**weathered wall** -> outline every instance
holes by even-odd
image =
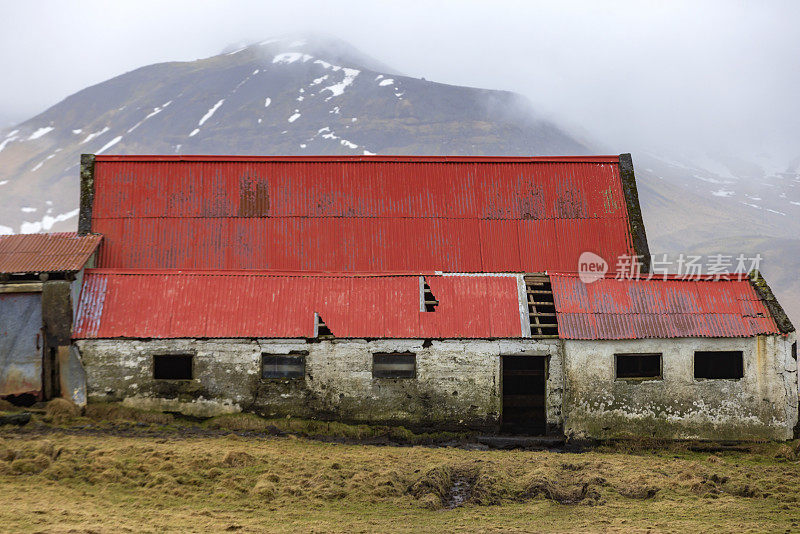
[[[780,336],[760,336],[756,338],[587,341],[565,341],[564,351],[567,392],[564,402],[564,429],[568,436],[606,438],[634,435],[681,439],[685,438],[745,440],[750,439],[790,439],[798,416],[797,363],[791,356],[791,345],[795,337],[792,333],[787,339]],[[694,380],[693,357],[695,350],[742,350],[744,360],[744,377],[739,380]],[[662,352],[663,380],[637,381],[614,380],[614,354],[627,352]]]
[[[38,395],[42,388],[42,347],[44,342],[42,338],[42,299],[41,292],[0,293],[0,396],[31,394]]]
[[[202,416],[245,410],[272,416],[335,418],[346,421],[396,423],[417,428],[471,428],[492,431],[497,430],[502,405],[500,394],[499,356],[503,354],[550,355],[550,379],[548,383],[548,426],[560,428],[563,379],[559,342],[526,340],[510,341],[337,340],[308,343],[302,340],[82,340],[77,342],[86,371],[89,400],[122,400],[129,404],[148,408],[177,411]],[[305,380],[260,380],[261,353],[284,354],[299,350],[307,351]],[[372,353],[409,351],[417,353],[417,379],[372,379]],[[194,353],[194,381],[157,381],[152,378],[152,355],[182,352]]]

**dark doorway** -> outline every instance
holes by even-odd
[[[503,406],[501,432],[510,434],[544,435],[546,430],[545,392],[546,370],[546,356],[503,356],[501,361]]]

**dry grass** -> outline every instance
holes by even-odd
[[[52,434],[45,439],[7,429],[0,432],[0,484],[3,488],[0,524],[9,531],[220,531],[386,532],[409,531],[445,532],[618,531],[783,531],[799,528],[800,464],[796,458],[800,443],[759,445],[753,452],[696,453],[678,446],[621,453],[628,444],[580,454],[521,451],[471,451],[450,448],[369,446],[326,443],[289,436],[249,438],[234,435],[185,439],[166,433],[160,438]],[[454,499],[453,486],[461,487],[460,499]]]
[[[93,421],[100,422],[109,422],[124,421],[138,423],[143,423],[161,425],[168,425],[174,422],[174,417],[170,414],[160,412],[140,410],[124,406],[118,403],[93,403],[86,406],[85,411],[85,416]]]
[[[209,428],[237,432],[254,432],[272,434],[280,434],[289,433],[307,437],[327,438],[366,441],[379,439],[407,444],[421,444],[438,443],[462,439],[467,435],[450,432],[424,433],[415,433],[403,427],[397,426],[386,426],[354,425],[331,421],[325,421],[291,418],[265,419],[253,414],[239,413],[218,416],[211,419],[204,424]]]
[[[69,400],[61,398],[55,398],[47,403],[46,412],[46,417],[48,421],[58,424],[68,423],[75,418],[81,416],[81,408]]]

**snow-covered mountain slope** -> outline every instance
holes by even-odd
[[[0,194],[5,198],[0,208],[0,231],[31,232],[74,226],[78,199],[78,165],[80,153],[249,154],[544,154],[589,153],[587,148],[554,125],[536,117],[525,99],[513,93],[453,86],[402,76],[340,42],[327,39],[289,39],[269,40],[199,61],[150,65],[80,91],[32,119],[0,133]]]

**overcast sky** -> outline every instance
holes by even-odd
[[[147,64],[172,60],[189,60],[215,55],[232,42],[261,40],[275,35],[307,31],[324,32],[343,39],[403,73],[440,82],[516,91],[527,96],[541,113],[565,122],[617,153],[641,148],[687,150],[694,147],[737,153],[768,151],[786,158],[800,156],[800,2],[603,2],[548,2],[388,1],[282,2],[252,1],[72,1],[0,0],[0,73],[0,123],[27,119],[84,87]]]

